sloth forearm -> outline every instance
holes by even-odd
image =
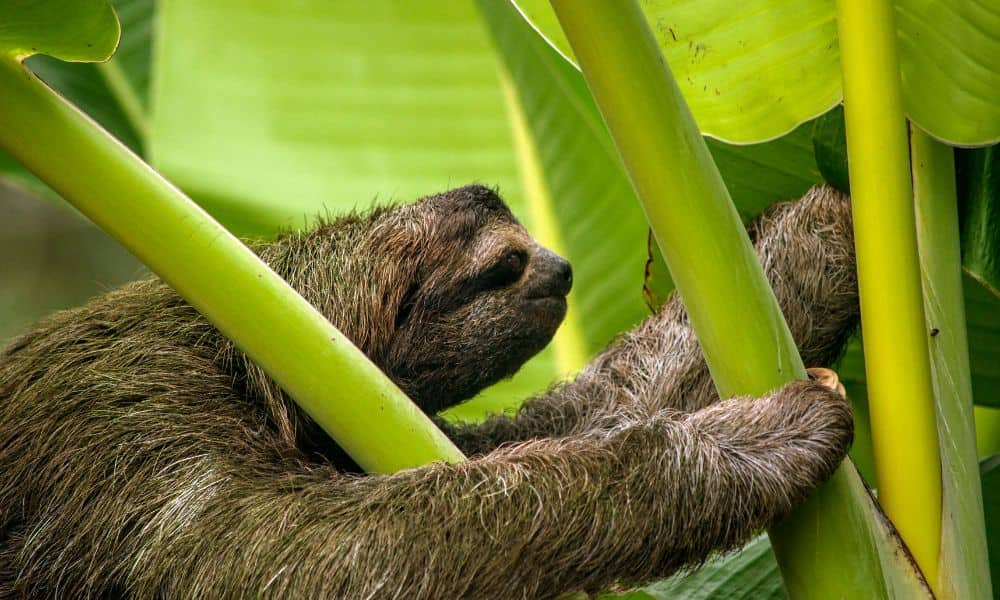
[[[448,435],[468,454],[486,453],[504,443],[543,437],[562,437],[585,432],[599,422],[642,410],[650,414],[665,408],[689,411],[708,405],[718,399],[693,333],[685,323],[673,319],[672,313],[680,307],[668,306],[660,313],[648,319],[609,347],[571,381],[557,384],[545,392],[528,399],[513,416],[496,415],[478,424],[441,424]]]
[[[293,482],[280,494],[272,481],[262,482],[260,494],[243,482],[216,492],[216,499],[184,535],[168,542],[172,568],[186,573],[178,580],[163,579],[147,591],[174,595],[327,597],[550,597],[574,589],[596,590],[617,580],[640,581],[669,574],[685,564],[702,560],[714,549],[736,547],[793,506],[836,468],[850,439],[849,408],[819,385],[803,381],[760,401],[731,400],[678,419],[672,415],[638,416],[584,435],[522,443],[460,465],[439,464],[383,477],[326,480],[318,473],[308,481]]]

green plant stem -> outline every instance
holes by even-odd
[[[917,246],[905,115],[903,111],[892,2],[888,0],[838,0],[837,6],[843,80],[847,144],[852,197],[868,393],[880,503],[895,524],[933,590],[937,591],[937,576],[941,536],[941,466]]]
[[[460,461],[464,456],[406,396],[337,329],[221,225],[82,113],[75,109],[12,59],[0,57],[0,146],[135,254],[259,364],[367,471],[387,473],[437,460]]]
[[[992,598],[973,410],[973,397],[967,338],[954,158],[952,148],[934,140],[920,129],[910,125],[910,145],[917,233],[934,390],[942,467],[942,532],[937,591],[939,598],[974,600]]]
[[[554,7],[616,143],[676,285],[683,297],[699,299],[686,305],[719,393],[725,397],[741,394],[760,395],[806,375],[793,340],[727,190],[693,118],[652,37],[612,38],[639,24],[645,27],[644,17],[631,1],[624,4],[595,1],[553,0]],[[719,268],[721,263],[733,266],[728,269]]]
[[[678,288],[685,300],[717,387],[722,395],[761,394],[804,375],[800,357],[738,216],[695,123],[635,1],[611,3],[604,0],[550,0],[610,130]],[[922,585],[890,538],[854,469],[846,465],[803,506],[770,533],[789,595],[794,598],[879,598],[893,594],[922,595]]]

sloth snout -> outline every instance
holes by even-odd
[[[557,263],[555,267],[555,277],[558,289],[557,293],[564,295],[568,294],[572,287],[573,277],[571,264],[566,260],[557,256]]]
[[[569,262],[546,248],[541,248],[535,258],[536,262],[535,267],[538,279],[538,285],[532,296],[542,297],[555,296],[566,296],[572,287],[573,279],[572,268]]]

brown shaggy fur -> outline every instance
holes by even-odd
[[[850,409],[839,396],[814,382],[795,382],[759,400],[739,398],[718,402],[696,341],[678,299],[611,345],[574,379],[527,401],[514,418],[495,416],[482,425],[445,428],[473,459],[458,465],[435,464],[381,477],[350,473],[350,464],[267,376],[163,283],[154,279],[125,286],[76,309],[55,314],[12,342],[0,356],[0,597],[43,596],[537,598],[624,581],[641,582],[705,560],[711,551],[733,549],[791,509],[838,466],[852,437]],[[428,412],[453,404],[511,373],[549,341],[565,310],[569,265],[531,240],[493,191],[471,185],[403,207],[344,218],[259,248],[260,255],[321,310]],[[825,186],[798,202],[774,207],[756,225],[757,248],[807,364],[829,364],[858,318],[848,200]]]

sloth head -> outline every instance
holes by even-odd
[[[525,362],[548,344],[566,313],[566,297],[573,283],[570,263],[534,241],[493,189],[472,185],[424,198],[414,204],[378,209],[368,214],[340,219],[316,230],[318,255],[326,257],[325,281],[303,282],[283,273],[384,371],[427,412],[435,412],[469,398],[482,389],[515,373]]]

